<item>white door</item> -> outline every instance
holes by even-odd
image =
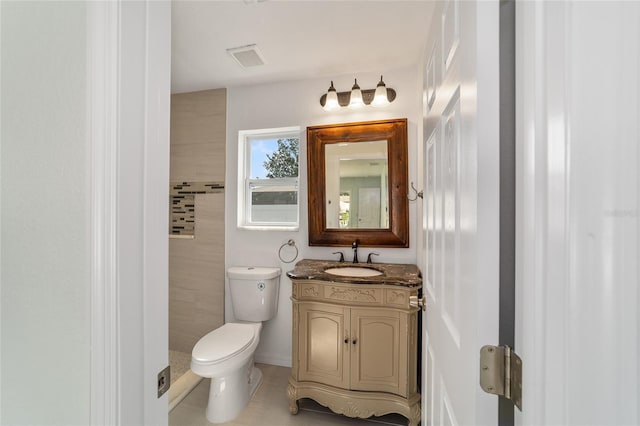
[[[478,383],[479,350],[484,344],[498,344],[499,226],[499,163],[498,28],[499,2],[473,2],[450,0],[437,4],[428,41],[425,73],[423,166],[425,193],[423,216],[426,247],[423,265],[427,306],[423,324],[423,371],[423,424],[473,425],[497,424],[498,398],[482,393]]]
[[[380,217],[380,207],[381,201],[380,192],[381,192],[380,188],[359,188],[358,193],[358,221],[357,228],[381,228]]]
[[[516,424],[539,425],[628,425],[640,423],[639,281],[640,215],[640,3],[636,2],[518,2],[516,10],[517,54],[517,149],[518,155],[517,210],[516,349],[523,358],[523,411],[516,416]]]

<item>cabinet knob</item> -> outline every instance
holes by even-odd
[[[353,339],[352,342],[354,345],[357,343],[357,339]]]
[[[344,343],[348,343],[349,342],[349,338],[348,337],[344,339]]]

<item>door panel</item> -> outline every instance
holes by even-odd
[[[423,393],[424,417],[425,418],[424,422],[427,426],[431,426],[435,424],[434,411],[434,400],[437,393],[436,382],[434,375],[435,365],[435,360],[432,349],[428,344],[428,348],[426,358],[426,364],[425,381],[423,388],[427,391]]]
[[[448,337],[460,348],[460,306],[460,218],[459,203],[460,191],[459,178],[460,168],[459,163],[460,141],[460,106],[459,89],[457,89],[442,115],[443,137],[440,142],[442,146],[441,153],[442,187],[443,201],[442,220],[444,224],[442,254],[443,263],[441,316],[448,331]]]
[[[424,172],[425,204],[423,209],[426,250],[421,256],[426,269],[424,276],[427,299],[427,308],[423,318],[423,352],[425,356],[425,382],[423,386],[423,424],[497,424],[498,398],[483,394],[478,383],[479,348],[485,344],[497,344],[498,336],[499,244],[499,105],[498,101],[499,65],[498,56],[499,2],[466,2],[450,0],[437,4],[428,42],[436,47],[427,52],[424,88],[424,139],[422,165]]]
[[[381,203],[380,188],[359,188],[358,193],[358,221],[357,228],[378,228],[382,227],[380,220],[380,207]]]
[[[425,219],[426,238],[422,239],[426,242],[426,248],[427,258],[425,264],[425,278],[424,286],[430,299],[435,303],[436,297],[436,290],[435,286],[436,280],[436,245],[439,241],[439,237],[437,218],[442,217],[439,215],[440,209],[439,202],[440,198],[435,188],[439,188],[437,180],[439,169],[437,158],[440,147],[435,144],[440,132],[436,129],[432,134],[426,144],[425,157],[426,174],[425,193],[426,206],[425,211]]]
[[[442,394],[441,403],[439,425],[448,426],[453,426],[459,423],[455,420],[455,415],[454,415],[451,401],[445,385],[444,380],[441,384],[441,390]]]
[[[330,385],[347,389],[349,385],[348,367],[349,363],[349,338],[348,329],[350,325],[349,318],[349,309],[316,303],[311,304],[299,303],[300,324],[299,329],[299,381],[320,381]]]
[[[441,16],[442,22],[442,58],[444,59],[443,66],[443,74],[446,74],[451,65],[459,44],[460,36],[459,28],[460,24],[459,6],[459,2],[451,0],[446,2]]]
[[[358,390],[370,390],[385,391],[406,396],[406,383],[407,379],[406,368],[406,353],[408,330],[406,316],[395,311],[363,309],[351,309],[352,340],[351,351],[351,389]],[[404,363],[400,358],[404,356]],[[352,343],[356,338],[356,344]],[[405,367],[403,372],[401,366]]]

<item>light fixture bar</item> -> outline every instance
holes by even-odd
[[[349,105],[351,91],[345,92],[337,92],[338,102],[341,107],[345,107]],[[374,98],[375,93],[375,89],[364,89],[366,90],[361,90],[362,94],[363,101],[365,105],[370,105]],[[391,102],[395,100],[396,96],[396,91],[391,88],[386,88],[388,100]],[[321,106],[324,107],[326,102],[326,93],[321,96],[320,101]]]

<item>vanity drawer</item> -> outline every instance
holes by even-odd
[[[379,286],[372,286],[352,285],[328,282],[314,281],[304,281],[302,282],[294,281],[292,291],[293,298],[297,300],[312,300],[336,303],[345,303],[372,304],[379,305],[383,303],[384,297],[384,289]]]
[[[385,304],[388,306],[396,306],[400,308],[409,308],[409,297],[411,293],[410,290],[401,288],[395,289],[390,289],[386,288],[385,291]],[[417,290],[415,293],[417,294]]]
[[[300,301],[310,300],[341,304],[352,304],[362,306],[384,306],[393,307],[401,309],[409,309],[409,296],[414,293],[417,294],[417,289],[413,288],[405,288],[400,286],[380,285],[346,284],[314,280],[293,280],[292,285],[292,299]]]
[[[317,300],[322,299],[321,294],[322,296],[321,284],[317,283],[303,283],[293,282],[293,297],[300,300]]]
[[[379,287],[367,286],[334,285],[326,285],[324,288],[324,297],[327,301],[338,302],[347,302],[351,304],[355,303],[359,305],[381,305],[383,302],[383,289]]]

